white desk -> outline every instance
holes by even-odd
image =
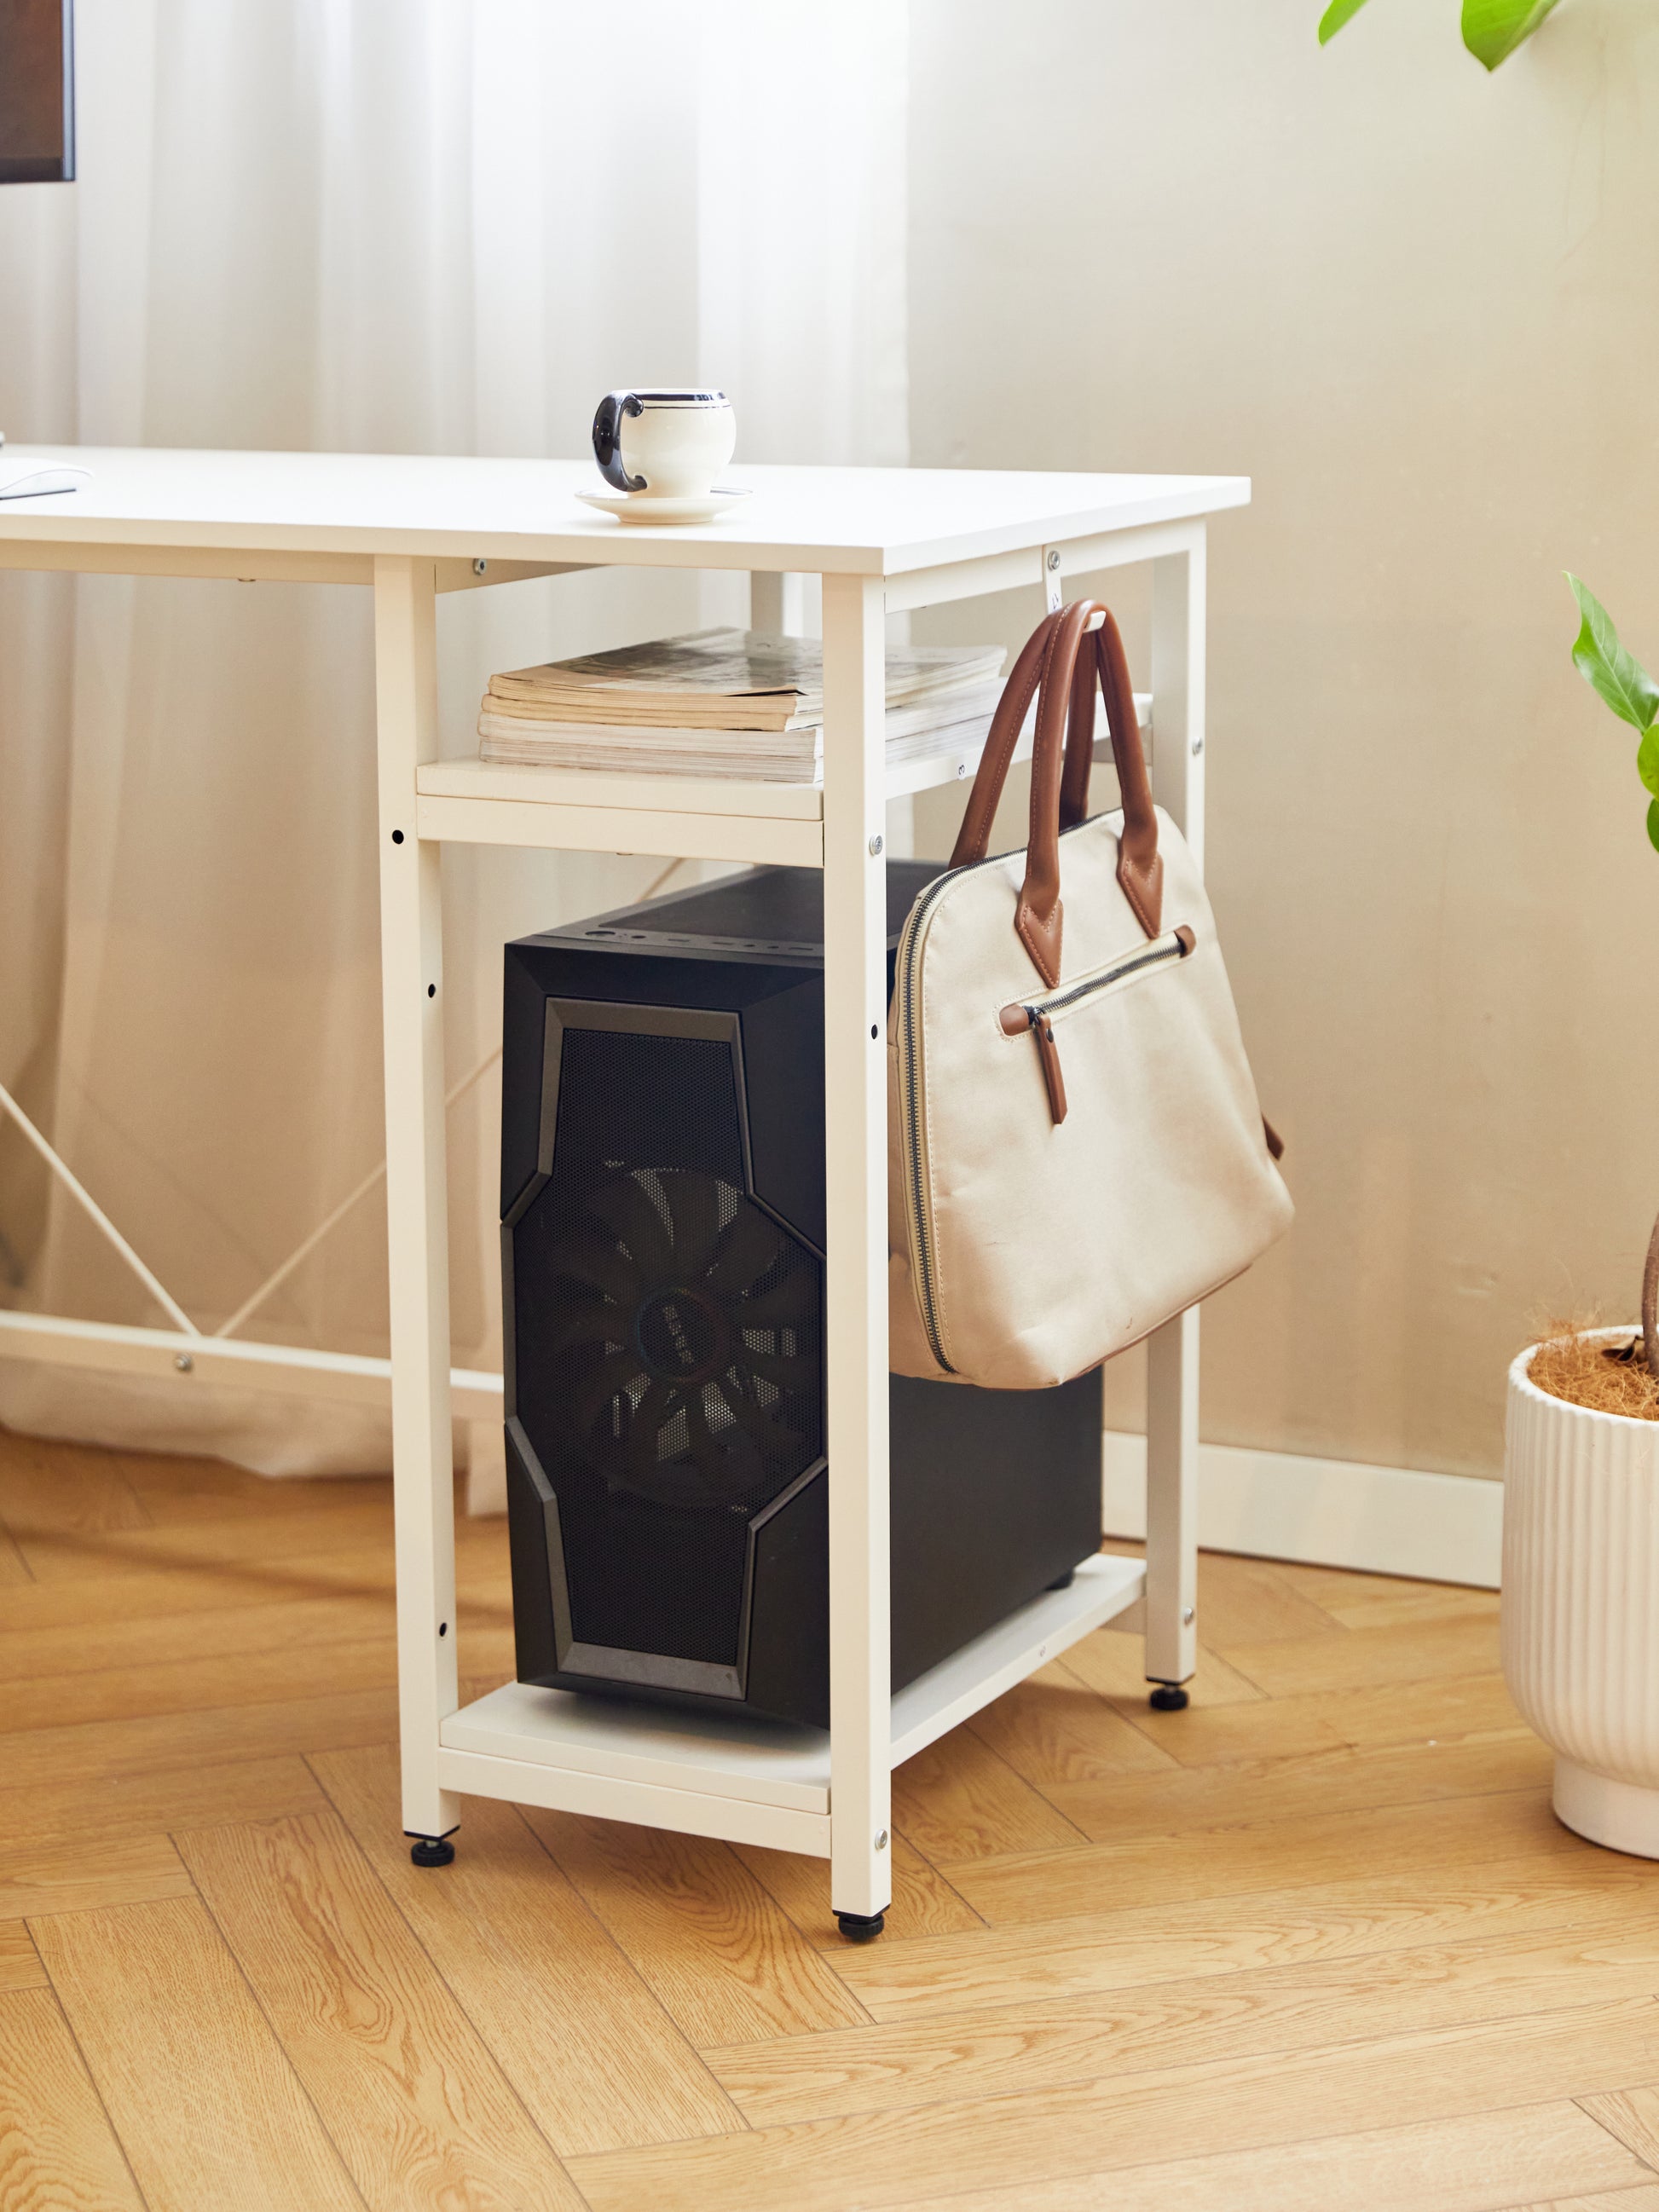
[[[893,1699],[888,1679],[885,1188],[884,615],[1023,585],[1057,605],[1066,577],[1142,561],[1153,567],[1154,789],[1202,860],[1205,516],[1248,501],[1246,479],[866,470],[733,469],[757,496],[726,523],[682,529],[623,527],[582,507],[571,495],[594,480],[587,463],[88,450],[94,482],[77,495],[0,504],[0,568],[365,584],[374,590],[392,1343],[391,1361],[0,1313],[0,1353],[169,1375],[185,1389],[198,1374],[357,1395],[392,1391],[404,1827],[431,1838],[457,1827],[461,1795],[494,1796],[829,1856],[836,1909],[873,1917],[890,1902],[890,1770],[1145,1592],[1148,1678],[1178,1684],[1193,1673],[1198,1328],[1195,1311],[1166,1326],[1150,1343],[1148,1565],[1106,1558]],[[820,866],[825,872],[828,1214],[827,1315],[832,1730],[820,1735],[672,1719],[512,1684],[459,1711],[454,1590],[451,1412],[500,1417],[500,1377],[450,1374],[438,846],[446,840]],[[823,576],[826,726],[823,789],[570,775],[437,760],[435,594],[601,564],[748,570],[756,623],[782,628],[787,577]],[[945,759],[902,787],[960,773]]]

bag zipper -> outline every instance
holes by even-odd
[[[1154,968],[1187,957],[1195,948],[1196,938],[1191,928],[1183,925],[1139,949],[1038,998],[1014,1002],[1034,1028],[1039,1018],[1066,1013],[1104,990]]]
[[[974,869],[1007,858],[999,854],[945,872],[921,891],[907,917],[896,954],[896,994],[898,1008],[900,1103],[905,1152],[908,1222],[912,1232],[912,1261],[920,1310],[931,1350],[940,1368],[946,1373],[957,1373],[945,1352],[938,1314],[936,1268],[925,1200],[919,1096],[918,1023],[916,1017],[917,946],[922,927],[947,886]]]
[[[1011,1002],[1000,1010],[1000,1024],[1005,1035],[1016,1036],[1028,1028],[1036,1044],[1053,1121],[1056,1126],[1066,1118],[1067,1103],[1060,1055],[1054,1031],[1054,1019],[1076,1010],[1107,991],[1188,956],[1196,945],[1195,933],[1184,924],[1126,957],[1121,957],[1040,997]]]

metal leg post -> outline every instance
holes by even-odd
[[[843,1932],[854,1939],[878,1933],[891,1896],[885,1028],[886,1024],[884,592],[878,580],[828,575],[823,580],[825,718],[824,844],[827,1196],[828,1200],[827,1434],[830,1474],[831,1899]]]
[[[441,1865],[453,1852],[441,1839],[459,1823],[459,1799],[437,1784],[438,1728],[459,1706],[454,1618],[454,1555],[439,846],[417,840],[415,817],[416,767],[437,756],[434,564],[404,558],[376,557],[374,574],[383,1010],[400,1732],[404,1830],[416,1838],[416,1863]]]
[[[756,630],[777,635],[799,635],[805,633],[805,612],[803,580],[799,574],[772,571],[758,571],[750,574],[750,626]]]
[[[1199,1312],[1192,1308],[1156,1331],[1148,1342],[1147,1410],[1147,1562],[1145,1672],[1155,1686],[1152,1703],[1161,1710],[1178,1710],[1188,1702],[1180,1686],[1194,1674],[1196,1661],[1198,1402],[1199,1399]]]
[[[1147,1398],[1147,1555],[1145,1673],[1156,1685],[1152,1702],[1167,1711],[1188,1703],[1182,1685],[1194,1673],[1195,1665],[1200,1314],[1193,1309],[1164,1325],[1149,1341]],[[1198,525],[1188,549],[1152,563],[1153,787],[1155,798],[1181,828],[1201,869],[1204,840],[1206,540]]]

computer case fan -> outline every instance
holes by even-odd
[[[506,948],[501,1194],[506,1323],[509,1511],[518,1673],[523,1681],[826,1724],[828,1717],[827,1464],[823,1396],[824,1201],[822,878],[817,872],[769,867],[521,940]],[[1097,1373],[1046,1392],[988,1392],[954,1383],[890,1378],[893,1681],[898,1688],[1065,1576],[1099,1545],[1101,1388]],[[890,955],[905,912],[933,869],[889,863]]]

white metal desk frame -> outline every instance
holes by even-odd
[[[1203,862],[1206,538],[1203,513],[1243,502],[1249,487],[1235,479],[1206,481],[1200,514],[1114,527],[881,574],[823,574],[825,736],[823,797],[786,787],[672,786],[662,808],[643,804],[636,778],[619,805],[569,804],[567,778],[438,760],[435,602],[438,592],[603,562],[617,539],[588,537],[577,563],[295,550],[179,527],[61,530],[44,501],[0,511],[0,568],[370,582],[374,592],[392,1352],[390,1363],[203,1337],[161,1292],[184,1334],[0,1313],[0,1354],[186,1376],[197,1363],[228,1379],[373,1396],[390,1380],[392,1407],[401,1741],[405,1831],[436,1839],[457,1827],[463,1794],[502,1797],[829,1856],[835,1910],[872,1921],[890,1902],[890,1769],[1144,1594],[1147,1678],[1178,1685],[1194,1672],[1199,1328],[1193,1310],[1149,1341],[1147,1564],[1105,1559],[893,1699],[889,1681],[886,1304],[884,617],[1029,583],[1058,605],[1066,577],[1146,561],[1152,570],[1153,790]],[[444,840],[822,866],[825,896],[827,1314],[832,1725],[827,1746],[810,1733],[660,1720],[512,1685],[459,1710],[451,1415],[500,1413],[499,1377],[450,1372],[439,852]],[[753,621],[783,629],[789,578],[776,568],[751,569]],[[702,534],[672,565],[737,566],[717,538]]]

